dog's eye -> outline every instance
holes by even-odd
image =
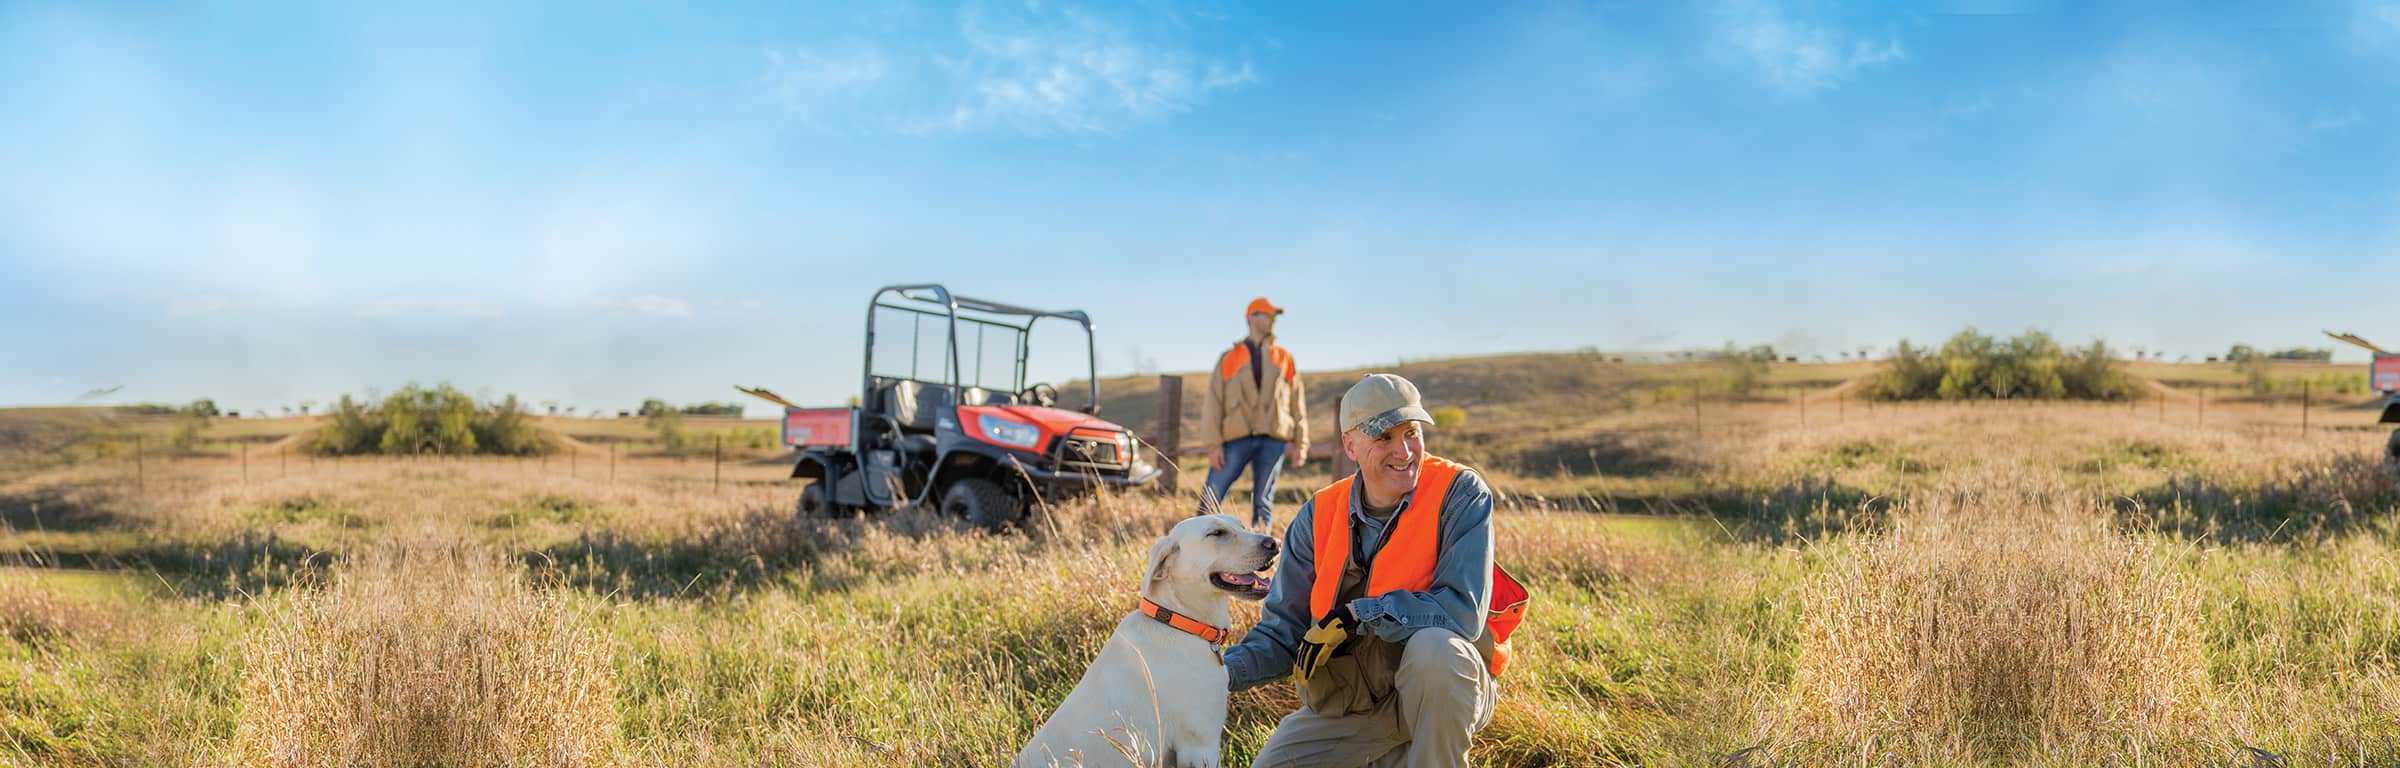
[[[1226,532],[1222,529],[1214,529],[1206,535],[1210,537],[1219,537],[1225,535]]]

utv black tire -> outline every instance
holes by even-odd
[[[2395,469],[2400,469],[2400,430],[2395,430],[2387,443],[2386,464]]]
[[[798,517],[808,519],[846,518],[853,516],[853,508],[832,503],[828,497],[824,485],[820,482],[812,482],[802,489],[795,508]]]
[[[983,478],[966,478],[952,483],[943,491],[940,510],[946,515],[959,517],[974,525],[996,532],[1003,531],[1023,518],[1024,509],[1018,500],[997,482]]]

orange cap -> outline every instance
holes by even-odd
[[[1270,303],[1266,297],[1260,297],[1253,300],[1248,304],[1245,315],[1249,314],[1266,313],[1278,315],[1282,314],[1285,310]]]

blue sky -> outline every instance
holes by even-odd
[[[2238,5],[1963,2],[1929,5],[1757,2],[1500,4],[994,3],[942,4],[52,3],[0,4],[0,405],[66,402],[95,387],[125,385],[117,401],[217,400],[254,409],[430,381],[591,407],[736,398],[730,384],[765,384],[810,401],[837,402],[855,388],[864,299],[879,284],[941,280],[964,293],[1093,313],[1104,373],[1199,369],[1241,332],[1239,306],[1262,293],[1291,308],[1282,335],[1304,367],[1351,367],[1408,357],[1584,347],[1649,350],[1768,342],[1804,355],[1936,340],[1968,325],[2204,355],[2234,343],[2324,346],[2319,327],[2400,340],[2393,290],[2400,245],[2400,2]]]

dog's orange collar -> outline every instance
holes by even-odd
[[[1138,611],[1143,614],[1180,631],[1196,636],[1213,645],[1222,644],[1228,633],[1228,628],[1215,627],[1168,609],[1145,597],[1140,600]]]

